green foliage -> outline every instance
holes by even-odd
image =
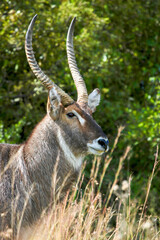
[[[86,82],[88,93],[95,88],[100,88],[102,93],[100,106],[94,116],[109,137],[111,146],[116,135],[117,127],[125,124],[126,128],[114,154],[114,162],[110,166],[110,171],[103,180],[107,185],[113,178],[120,154],[128,144],[132,146],[132,152],[130,158],[124,165],[122,178],[127,177],[131,171],[135,179],[132,182],[135,195],[143,194],[140,190],[146,182],[153,166],[155,147],[159,141],[160,123],[160,89],[159,85],[160,77],[160,44],[159,40],[160,32],[160,1],[156,0],[139,1],[105,0],[100,1],[74,0],[70,1],[32,0],[17,1],[2,0],[0,6],[0,64],[1,68],[0,79],[0,142],[18,143],[23,142],[27,138],[37,122],[45,115],[47,94],[45,90],[33,75],[27,63],[24,48],[24,42],[26,30],[31,19],[37,12],[38,16],[34,30],[33,46],[38,63],[51,79],[76,99],[76,91],[68,67],[65,46],[66,35],[69,24],[73,16],[77,17],[75,32],[74,44],[79,68]],[[150,204],[156,208],[160,202],[157,198],[160,181],[157,175],[153,183],[153,198]],[[89,175],[90,162],[86,169],[86,175]]]
[[[15,143],[20,143],[21,136],[22,130],[22,129],[25,125],[26,124],[25,117],[21,119],[18,122],[18,123],[12,125],[6,129],[4,129],[3,122],[0,123],[0,143],[6,142]]]
[[[160,129],[160,78],[158,77],[151,77],[149,80],[149,85],[150,89],[145,94],[145,106],[143,106],[136,104],[137,105],[132,104],[132,108],[128,107],[127,110],[129,117],[130,121],[128,121],[129,126],[128,129],[128,138],[130,139],[134,139],[132,138],[138,139],[133,143],[133,147],[141,142],[141,139],[145,139],[145,141],[148,141],[152,149],[154,149],[157,145],[157,144],[160,139],[159,131]]]

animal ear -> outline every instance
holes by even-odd
[[[58,119],[59,117],[61,105],[61,99],[54,87],[49,90],[49,94],[47,106],[47,112],[51,117],[54,120]]]
[[[97,87],[96,89],[94,89],[92,93],[89,95],[88,100],[88,105],[92,111],[93,112],[95,112],[97,106],[99,105],[100,101],[100,91]]]

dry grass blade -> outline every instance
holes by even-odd
[[[131,148],[132,147],[128,146],[127,147],[124,154],[120,159],[117,171],[115,175],[115,178],[110,191],[109,194],[106,204],[106,208],[107,207],[113,192],[114,187],[116,184],[118,180],[118,177],[123,165],[123,161],[126,159],[129,152]]]
[[[138,226],[135,239],[137,239],[138,235],[141,225],[143,218],[144,213],[146,208],[147,200],[148,202],[148,197],[149,195],[152,182],[156,168],[159,162],[158,159],[158,145],[157,147],[157,151],[156,151],[154,164],[151,175],[148,181],[148,184],[147,191],[145,199],[142,210]]]

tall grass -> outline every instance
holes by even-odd
[[[115,149],[122,130],[124,128],[120,128],[114,145],[110,152],[110,155],[106,156],[101,176],[98,183],[97,178],[101,160],[99,157],[95,157],[93,162],[89,180],[83,192],[81,191],[81,187],[84,180],[84,167],[79,176],[79,178],[74,188],[66,194],[65,198],[60,202],[54,198],[54,203],[47,212],[45,210],[43,213],[40,220],[32,227],[18,232],[17,239],[22,239],[21,235],[23,231],[23,240],[83,240],[101,240],[105,239],[110,240],[156,240],[160,239],[160,230],[155,221],[153,221],[152,216],[147,216],[145,209],[147,204],[149,194],[156,167],[158,163],[158,147],[155,156],[155,161],[151,175],[148,181],[148,185],[145,200],[143,205],[139,206],[137,201],[132,196],[131,183],[132,179],[131,175],[128,180],[123,180],[119,185],[117,184],[120,172],[122,169],[123,163],[127,157],[130,151],[130,147],[128,145],[124,152],[124,153],[120,158],[115,178],[110,187],[106,186],[106,197],[104,200],[101,192],[101,188],[105,174],[109,169],[109,165],[112,160],[112,155]]]

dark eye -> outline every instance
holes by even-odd
[[[74,113],[70,112],[66,114],[69,118],[72,118],[76,115]]]

